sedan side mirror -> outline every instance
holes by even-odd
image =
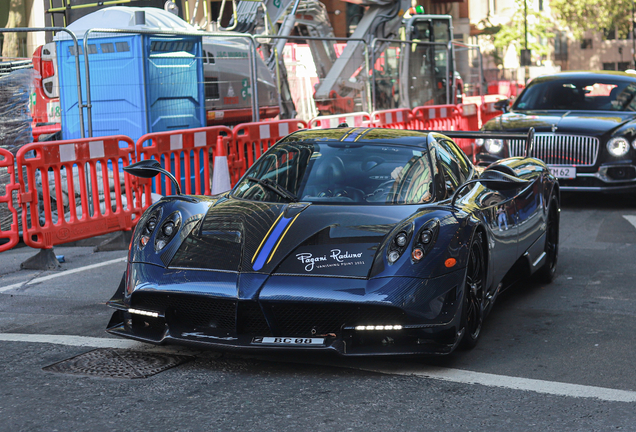
[[[147,159],[132,164],[123,168],[124,171],[134,176],[142,178],[152,178],[160,173],[166,175],[171,181],[177,195],[181,195],[181,191],[179,183],[175,177],[168,171],[161,167],[161,165],[156,159]]]
[[[510,100],[508,99],[498,100],[494,105],[495,109],[502,111],[505,113],[507,113],[509,109],[510,104]]]

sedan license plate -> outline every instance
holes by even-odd
[[[576,167],[569,167],[553,166],[549,166],[549,168],[552,174],[553,175],[558,178],[572,179],[576,178]]]
[[[273,345],[282,346],[320,346],[324,345],[324,338],[306,338],[284,337],[254,337],[252,341],[253,344]]]

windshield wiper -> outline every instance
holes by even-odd
[[[297,196],[280,185],[279,184],[268,179],[260,179],[255,177],[247,176],[246,179],[256,182],[259,184],[264,186],[273,191],[279,195],[293,202],[298,202]]]

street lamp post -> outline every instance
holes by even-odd
[[[527,0],[524,0],[524,48],[527,56],[528,50],[528,40],[527,17]],[[527,83],[529,79],[529,66],[528,61],[526,61],[524,69],[525,75],[525,83]]]

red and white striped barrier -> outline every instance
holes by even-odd
[[[436,130],[440,131],[447,130],[457,130],[459,126],[459,121],[460,115],[457,106],[453,105],[441,105],[437,106],[428,106],[416,107],[413,111],[415,129],[428,130]]]
[[[8,212],[11,216],[11,224],[9,230],[3,230],[0,226],[0,239],[5,239],[0,245],[0,252],[10,249],[18,243],[19,239],[19,234],[18,215],[13,202],[13,192],[19,190],[19,186],[16,182],[14,160],[13,154],[7,150],[0,148],[0,167],[6,168],[7,181],[4,188],[5,190],[3,195],[0,195],[0,203],[6,203]]]
[[[134,189],[130,176],[119,170],[120,165],[124,167],[135,161],[135,149],[133,141],[124,135],[61,141],[32,143],[24,145],[18,152],[16,157],[20,188],[19,201],[22,212],[23,241],[30,247],[41,249],[50,249],[55,245],[83,239],[112,232],[132,229],[142,212],[133,195]],[[127,147],[119,147],[123,142]],[[36,155],[30,156],[31,150]]]
[[[279,140],[289,134],[298,130],[307,128],[307,123],[301,120],[279,120],[277,121],[268,121],[253,123],[248,123],[237,125],[233,130],[233,142],[228,155],[228,163],[230,167],[231,175],[231,183],[233,186],[252,164],[266,151]]]
[[[155,159],[160,162],[163,168],[171,172],[178,179],[185,194],[203,194],[207,195],[211,194],[210,173],[210,159],[217,150],[217,142],[220,137],[227,148],[231,148],[232,132],[227,126],[214,126],[209,127],[150,133],[137,139],[136,148],[138,160]],[[154,181],[156,194],[169,195],[173,192],[171,183],[159,177],[153,179],[136,179],[142,187],[145,198],[142,207],[146,208],[151,205],[151,194],[152,185]]]
[[[371,126],[371,114],[364,112],[356,112],[356,113],[322,116],[316,117],[310,120],[309,127],[313,129],[320,129],[335,128],[339,126],[340,124],[345,123],[350,127],[364,127]]]
[[[372,120],[371,126],[381,128],[400,129],[404,130],[409,129],[414,118],[411,111],[406,108],[400,108],[396,109],[392,109],[388,110],[376,111],[371,114]]]

